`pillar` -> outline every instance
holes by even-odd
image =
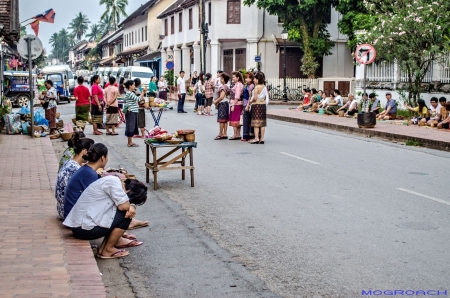
[[[181,48],[183,56],[183,64],[181,70],[183,70],[185,72],[186,78],[189,78],[190,76],[190,47],[189,47],[184,44],[183,44],[182,48]]]
[[[160,73],[160,76],[163,75],[163,74],[166,70],[165,65],[167,61],[167,54],[166,50],[162,49],[160,50],[161,54],[161,69],[162,73]]]
[[[173,53],[174,53],[173,57],[174,65],[175,65],[174,69],[174,73],[177,77],[178,76],[182,66],[181,63],[181,49],[175,46],[174,45]]]
[[[194,54],[194,71],[198,71],[196,72],[200,73],[200,61],[201,57],[200,46],[198,42],[197,42],[193,44]]]
[[[246,60],[246,69],[255,68],[257,65],[255,61],[255,55],[256,57],[259,53],[258,52],[258,39],[247,39],[247,46],[246,53],[247,51]],[[264,59],[268,59],[270,57],[264,57]],[[266,60],[261,60],[264,61]]]
[[[211,73],[211,47],[210,43],[207,44],[206,53],[206,71],[207,73]]]
[[[211,40],[209,47],[210,47],[210,70],[213,77],[215,77],[217,73],[217,71],[221,68],[220,57],[221,57],[220,52],[220,42],[217,40]]]

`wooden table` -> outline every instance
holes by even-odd
[[[190,170],[191,182],[191,187],[194,187],[194,175],[193,154],[193,148],[196,148],[197,144],[196,142],[185,142],[180,144],[158,143],[152,143],[145,140],[146,148],[146,182],[149,183],[150,170],[152,170],[154,178],[154,190],[157,190],[157,175],[159,171],[168,170],[182,170],[182,180],[185,180],[185,170]],[[157,156],[157,148],[173,148],[173,149],[159,158]],[[189,155],[189,166],[186,166],[186,159]],[[181,150],[181,154],[177,155],[173,157],[178,150]],[[170,166],[175,164],[180,164],[180,166]],[[152,156],[152,160],[150,162],[150,156]],[[169,160],[164,160],[168,158],[172,158]]]

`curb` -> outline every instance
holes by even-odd
[[[323,122],[316,121],[276,115],[271,114],[267,113],[267,118],[282,121],[296,123],[318,127],[342,132],[352,134],[356,134],[364,136],[369,138],[376,137],[390,141],[405,142],[412,139],[418,141],[422,142],[422,147],[450,152],[450,142],[439,141],[435,140],[422,138],[418,137],[413,137],[406,135],[395,133],[389,133],[368,129],[359,128],[336,124],[332,124]]]

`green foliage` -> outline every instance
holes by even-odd
[[[21,26],[20,29],[20,37],[22,37],[27,34],[27,31],[26,26]]]
[[[53,34],[50,38],[49,42],[52,47],[52,56],[63,61],[68,57],[70,46],[71,48],[71,36],[66,29],[62,28],[58,33],[53,33]]]
[[[91,29],[90,33],[86,35],[86,38],[88,38],[90,42],[91,41],[99,41],[101,37],[101,33],[100,26],[97,24],[93,24],[92,26],[91,24]]]
[[[408,139],[406,143],[406,146],[411,146],[418,147],[423,146],[422,142],[418,140],[412,139]]]
[[[108,22],[112,27],[114,30],[118,30],[118,25],[120,22],[121,15],[122,16],[127,18],[126,7],[128,4],[128,0],[100,0],[99,4],[101,5],[105,4],[106,5],[106,9],[102,16],[101,17],[102,20],[108,20]]]
[[[100,35],[102,36],[106,35],[109,31],[114,31],[114,26],[111,22],[111,18],[107,17],[103,18],[105,19],[101,19],[98,25],[99,25]]]
[[[166,81],[168,86],[174,86],[175,84],[174,70],[173,69],[171,70],[166,70],[164,74],[164,77]]]
[[[69,29],[71,29],[75,34],[78,40],[81,40],[82,36],[85,35],[88,30],[88,25],[91,23],[86,15],[81,12],[79,12],[72,21],[69,25]]]
[[[245,74],[246,75],[248,71],[245,69],[239,69],[238,71],[241,73],[244,78],[245,78]]]
[[[330,35],[327,29],[327,24],[325,20],[326,15],[330,13],[331,6],[337,4],[336,0],[304,0],[300,1],[294,0],[244,0],[244,4],[248,6],[256,3],[257,7],[266,9],[270,14],[279,16],[284,26],[289,33],[289,40],[297,42],[304,53],[304,61],[308,64],[301,68],[302,73],[310,78],[315,76],[318,67],[317,58],[326,55],[330,55],[330,49],[334,46],[334,42],[330,39]]]

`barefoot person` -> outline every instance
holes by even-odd
[[[144,204],[147,198],[147,187],[142,183],[136,180],[126,180],[123,184],[118,177],[108,176],[93,182],[82,194],[68,215],[63,224],[72,229],[73,235],[77,238],[85,240],[92,240],[105,237],[98,251],[98,257],[104,259],[119,258],[129,255],[129,252],[122,249],[116,249],[123,247],[116,243],[122,238],[136,214],[136,206]]]

